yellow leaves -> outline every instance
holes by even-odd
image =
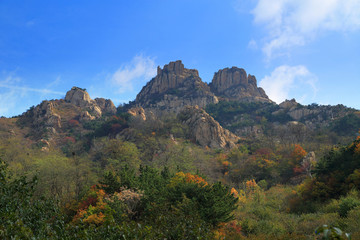
[[[105,215],[101,212],[98,213],[90,215],[82,221],[84,221],[86,223],[90,224],[94,224],[98,225],[103,223],[104,221]]]

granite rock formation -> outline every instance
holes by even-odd
[[[111,100],[107,100],[102,98],[96,98],[95,100],[91,99],[89,95],[86,91],[86,90],[78,87],[74,87],[69,91],[67,92],[65,97],[65,101],[86,110],[89,113],[82,112],[81,115],[84,119],[94,119],[91,117],[98,118],[99,118],[105,113],[115,114],[117,110],[115,106]]]
[[[217,96],[225,98],[225,100],[238,101],[246,101],[251,102],[255,101],[266,102],[272,102],[268,97],[263,89],[257,86],[257,81],[254,75],[247,75],[246,71],[241,68],[233,67],[231,68],[227,68],[220,70],[214,74],[213,80],[210,84],[211,91]]]
[[[53,102],[49,101],[43,101],[43,102],[34,108],[31,113],[33,119],[32,124],[35,126],[41,126],[43,125],[46,129],[51,130],[48,132],[54,133],[61,128],[61,118],[59,114],[55,113],[54,108],[55,108],[55,104]]]
[[[134,105],[150,109],[155,112],[162,111],[166,111],[179,112],[184,106],[188,105],[204,107],[208,104],[213,103],[217,103],[218,101],[217,97],[211,92],[209,86],[201,80],[197,70],[185,68],[181,61],[175,61],[165,65],[163,69],[158,66],[157,76],[155,77],[145,85],[137,96]]]
[[[236,146],[235,144],[240,138],[229,131],[221,127],[219,123],[216,121],[208,114],[202,109],[197,106],[187,106],[179,113],[178,117],[183,123],[189,126],[192,137],[198,144],[204,147],[217,148],[232,148]]]

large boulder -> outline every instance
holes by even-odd
[[[217,148],[232,148],[236,146],[235,143],[240,139],[238,137],[226,129],[222,128],[219,123],[215,120],[207,113],[202,109],[197,106],[187,106],[178,114],[178,118],[185,124],[189,126],[192,137],[198,144],[204,147]]]

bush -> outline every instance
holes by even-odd
[[[347,217],[348,212],[353,209],[359,206],[360,206],[360,201],[359,199],[355,197],[350,194],[349,195],[345,197],[341,197],[339,201],[339,207],[338,212],[341,217]]]

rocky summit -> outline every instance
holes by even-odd
[[[209,85],[201,80],[197,70],[185,68],[180,60],[165,65],[162,69],[158,66],[157,75],[145,85],[132,104],[136,106],[150,109],[155,112],[164,111],[170,111],[178,113],[184,107],[188,105],[193,106],[197,105],[202,108],[209,104],[214,104],[218,103],[218,99],[230,101],[259,102],[272,102],[268,97],[262,88],[257,87],[257,82],[255,76],[247,75],[244,69],[235,67],[222,69],[215,73],[213,80]]]
[[[227,100],[238,101],[246,101],[251,102],[255,101],[266,102],[272,102],[268,97],[263,89],[257,86],[257,81],[254,75],[247,75],[246,71],[241,68],[233,67],[231,68],[225,68],[215,73],[212,81],[210,85],[211,90],[214,94]]]
[[[92,116],[93,118],[97,118],[101,117],[103,113],[108,113],[115,114],[116,112],[116,108],[112,101],[102,98],[91,99],[89,95],[86,90],[78,87],[74,87],[69,91],[67,92],[65,97],[65,101],[70,103],[81,108],[86,108],[89,110],[83,112],[82,115],[87,116]]]
[[[145,108],[149,108],[156,112],[160,110],[168,110],[178,112],[186,105],[196,105],[203,107],[210,103],[217,103],[218,101],[217,97],[211,92],[209,86],[200,79],[197,69],[186,69],[181,61],[175,61],[165,65],[162,69],[158,66],[157,75],[143,87],[141,91],[137,96],[135,101],[135,105]]]

